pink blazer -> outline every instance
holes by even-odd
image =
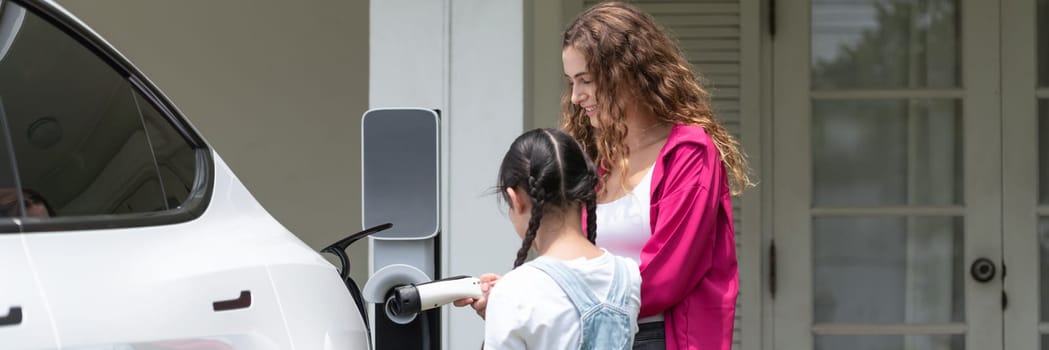
[[[731,200],[727,175],[715,144],[701,126],[675,125],[659,155],[652,171],[650,224],[653,235],[642,248],[640,269],[642,278],[640,318],[660,313],[664,314],[668,349],[731,350],[735,309],[738,290],[738,273]]]

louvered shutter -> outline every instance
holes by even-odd
[[[703,86],[711,93],[716,115],[725,127],[741,142],[740,113],[740,49],[741,45],[740,26],[740,0],[636,0],[631,2],[654,16],[658,22],[670,30],[678,40],[685,54],[697,73],[701,74]],[[743,241],[740,237],[744,214],[740,205],[742,201],[736,198],[733,205],[737,241],[737,255],[742,258],[739,244]],[[737,303],[733,348],[739,350],[741,338],[741,318],[743,305]],[[583,5],[584,9],[600,1],[584,1]],[[743,300],[742,294],[748,292],[741,289],[739,300]]]

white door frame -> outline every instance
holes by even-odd
[[[1009,275],[1003,281],[1008,303],[1004,313],[1004,349],[1038,349],[1040,340],[1039,327],[1040,306],[1038,215],[1049,215],[1049,210],[1038,208],[1038,102],[1038,98],[1049,98],[1049,89],[1037,89],[1036,72],[1038,68],[1036,61],[1037,52],[1036,37],[1036,0],[1002,0],[1001,18],[1008,19],[1001,22],[1002,92],[1001,114],[1002,118],[1003,147],[1002,155],[1003,187],[1002,227],[1004,260]]]

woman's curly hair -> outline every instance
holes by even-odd
[[[753,185],[750,179],[746,158],[738,142],[715,118],[708,92],[697,82],[698,78],[674,38],[649,15],[632,5],[619,2],[604,2],[593,6],[581,13],[565,30],[563,36],[563,48],[573,47],[585,56],[588,71],[597,89],[595,95],[602,113],[611,118],[600,132],[595,131],[582,109],[571,102],[571,88],[563,92],[561,102],[563,129],[580,141],[586,151],[601,169],[608,170],[620,166],[626,179],[628,146],[624,142],[627,130],[623,120],[624,108],[622,98],[628,98],[641,104],[637,107],[650,109],[662,122],[702,126],[713,140],[731,179],[730,186],[733,195],[740,195],[745,188]],[[601,184],[608,177],[606,172],[601,178]]]

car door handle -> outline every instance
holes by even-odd
[[[21,324],[23,319],[22,309],[19,305],[10,307],[6,316],[0,317],[0,327],[7,326],[15,326]]]
[[[222,311],[241,309],[247,308],[251,306],[252,300],[251,294],[250,290],[245,290],[241,292],[239,297],[235,299],[217,301],[213,303],[213,310],[217,312]]]

